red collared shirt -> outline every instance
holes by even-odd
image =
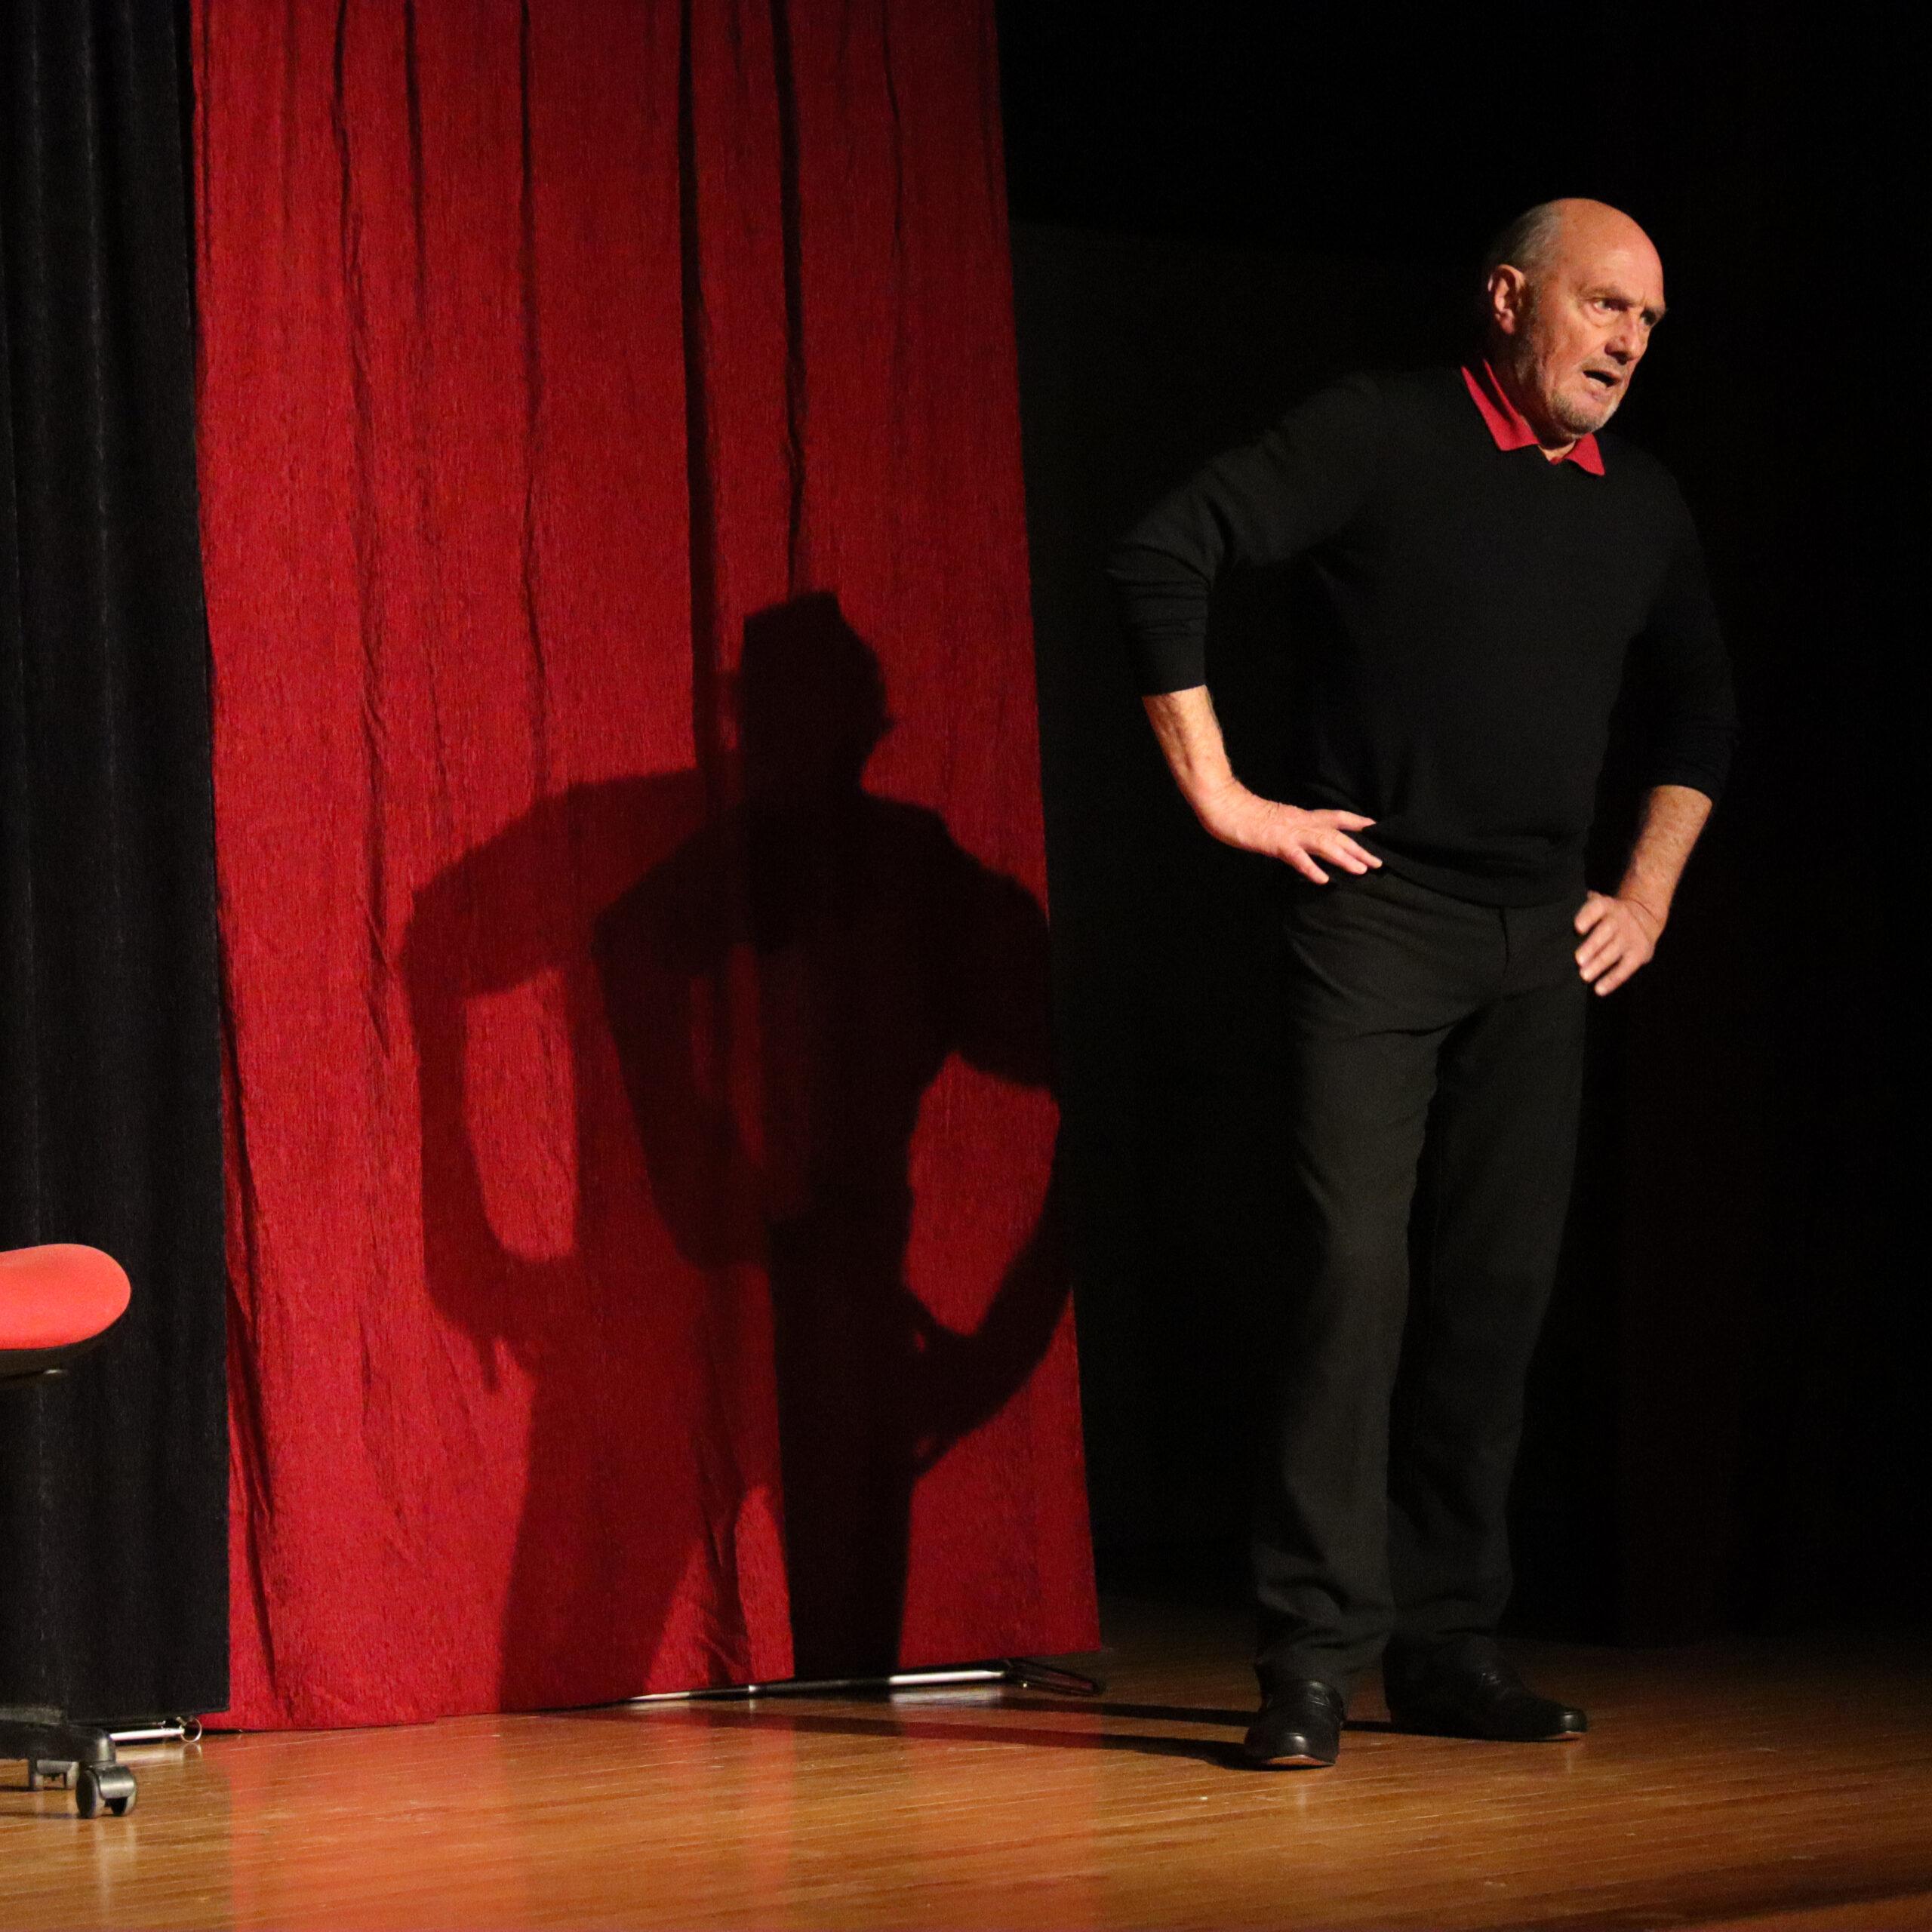
[[[1464,381],[1498,449],[1506,451],[1540,445],[1534,429],[1503,391],[1486,358],[1480,363],[1480,375],[1466,365],[1461,370]],[[1561,460],[1575,463],[1589,472],[1600,476],[1604,473],[1602,456],[1593,434],[1584,434],[1574,442]]]

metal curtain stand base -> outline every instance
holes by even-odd
[[[1035,1658],[1009,1657],[969,1666],[918,1669],[875,1675],[813,1679],[797,1679],[650,1694],[626,1701],[638,1704],[684,1701],[742,1700],[770,1697],[890,1693],[904,1690],[968,1689],[1004,1684],[1074,1697],[1097,1697],[1105,1693],[1103,1681]]]

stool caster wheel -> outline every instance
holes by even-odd
[[[29,1792],[38,1792],[45,1784],[64,1785],[72,1784],[78,1766],[72,1761],[29,1758],[27,1764],[27,1783]]]
[[[75,1779],[76,1809],[82,1817],[93,1818],[104,1811],[117,1817],[126,1815],[135,1804],[137,1792],[136,1781],[131,1772],[118,1764],[99,1766],[88,1764],[79,1765]]]

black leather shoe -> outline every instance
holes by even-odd
[[[1242,1749],[1247,1763],[1257,1768],[1305,1767],[1334,1764],[1337,1757],[1346,1700],[1336,1688],[1321,1680],[1287,1681],[1270,1689],[1247,1734]]]
[[[1555,1741],[1580,1737],[1588,1730],[1587,1716],[1581,1709],[1537,1695],[1527,1687],[1491,1638],[1467,1637],[1418,1657],[1385,1660],[1384,1680],[1392,1723],[1398,1730],[1500,1741]]]

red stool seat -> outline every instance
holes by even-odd
[[[60,1374],[118,1320],[129,1304],[130,1286],[126,1273],[110,1256],[84,1244],[54,1244],[0,1253],[0,1384],[21,1387]],[[136,1801],[134,1776],[118,1760],[113,1735],[99,1723],[75,1720],[51,1706],[0,1704],[0,1759],[25,1759],[29,1789],[38,1790],[50,1777],[62,1779],[72,1789],[81,1816],[125,1815]]]
[[[8,1352],[34,1352],[73,1347],[94,1340],[118,1320],[129,1304],[130,1286],[126,1273],[111,1257],[91,1247],[71,1244],[54,1244],[0,1253],[0,1357]]]

